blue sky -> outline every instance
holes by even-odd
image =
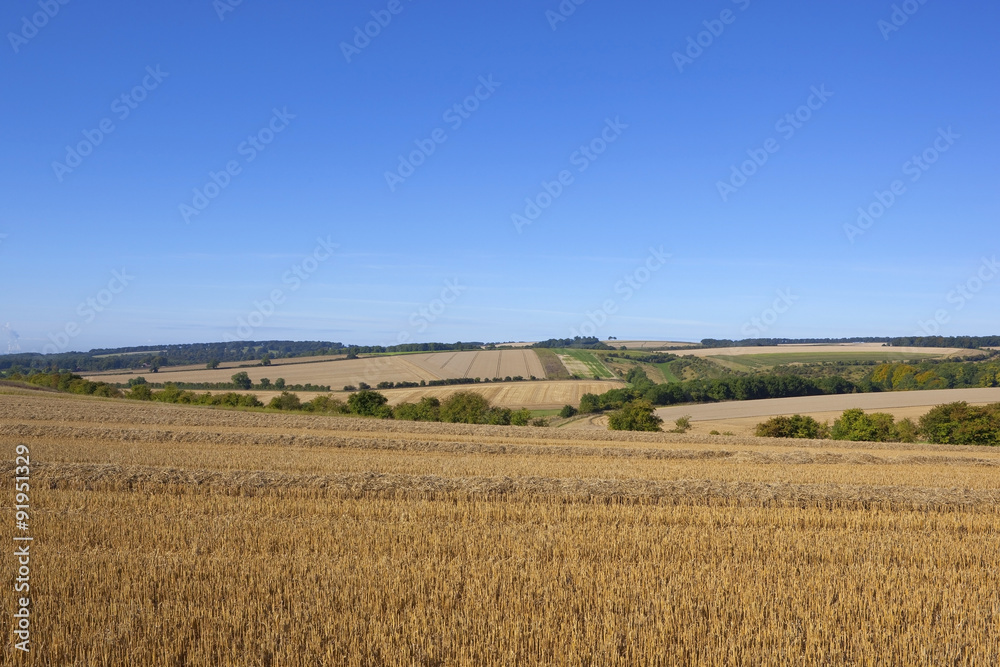
[[[21,351],[249,339],[330,340],[363,344],[468,340],[530,340],[583,333],[603,337],[696,340],[706,337],[996,334],[1000,278],[990,262],[997,253],[1000,50],[993,28],[1000,20],[996,3],[927,1],[813,3],[748,0],[689,3],[529,2],[264,2],[96,3],[15,0],[0,8],[2,108],[0,178],[0,324],[16,332]],[[858,227],[859,206],[875,214]]]

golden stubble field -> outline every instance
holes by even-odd
[[[228,382],[236,371],[245,371],[255,384],[265,377],[273,381],[280,376],[289,384],[303,384],[328,385],[335,390],[365,382],[373,386],[382,381],[401,382],[414,382],[455,378],[488,378],[514,376],[545,378],[546,374],[534,350],[528,349],[514,349],[406,354],[348,359],[339,356],[276,360],[269,366],[237,367],[231,364],[212,370],[190,366],[164,367],[156,374],[142,370],[88,374],[86,378],[112,383],[126,383],[131,379],[141,375],[151,382]]]
[[[11,499],[15,445],[32,450],[32,657],[15,657],[8,639],[2,662],[39,665],[723,664],[997,664],[1000,659],[1000,578],[996,566],[1000,552],[1000,452],[983,448],[804,441],[409,423],[231,411],[73,397],[35,392],[0,393],[0,440]],[[14,558],[4,558],[2,622],[11,627]],[[1,521],[12,527],[12,501],[7,501]]]
[[[612,381],[567,380],[560,381],[544,381],[504,382],[498,383],[380,390],[388,398],[390,405],[396,405],[402,402],[418,402],[422,397],[429,396],[443,400],[458,392],[471,391],[484,396],[493,405],[515,409],[526,407],[530,409],[557,409],[567,405],[578,406],[582,396],[586,393],[600,394],[612,389],[624,387],[623,383]]]
[[[435,397],[442,401],[459,392],[473,392],[484,396],[493,405],[515,409],[524,407],[534,410],[560,409],[567,404],[578,406],[583,393],[599,394],[624,385],[620,382],[607,381],[567,380],[563,381],[533,381],[467,384],[442,386],[377,390],[387,398],[390,405],[394,406],[404,402],[417,402],[424,397]],[[322,394],[347,401],[350,395],[346,392],[324,392],[294,391],[304,403]],[[251,390],[244,393],[252,393],[265,404],[283,392],[275,390]],[[213,390],[207,393],[220,394],[231,390]]]

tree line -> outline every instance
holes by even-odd
[[[132,369],[150,369],[153,373],[161,367],[194,364],[212,364],[216,366],[221,362],[253,362],[263,358],[274,359],[308,356],[345,355],[352,357],[363,354],[476,350],[483,346],[483,342],[417,343],[388,346],[360,346],[328,341],[272,341],[249,341],[181,344],[156,346],[139,346],[103,349],[99,348],[84,352],[68,352],[45,355],[37,353],[22,353],[0,356],[0,371],[11,371],[26,374],[32,371],[57,372],[90,372]]]
[[[755,435],[764,437],[830,439],[838,440],[912,443],[922,438],[928,442],[942,444],[1000,446],[1000,403],[981,406],[972,406],[963,401],[936,406],[915,422],[907,417],[897,422],[891,414],[881,412],[867,413],[861,409],[845,410],[832,426],[817,421],[813,417],[798,415],[774,417],[757,425]]]
[[[483,395],[468,391],[459,391],[443,400],[433,397],[424,397],[417,403],[406,402],[393,407],[388,405],[388,398],[379,392],[365,389],[350,394],[346,400],[322,394],[304,403],[297,394],[285,391],[271,399],[266,405],[251,393],[228,392],[222,393],[198,393],[167,382],[159,391],[146,382],[134,382],[129,388],[124,390],[104,382],[93,382],[71,373],[36,373],[29,376],[15,376],[12,381],[25,382],[32,385],[76,394],[190,405],[201,405],[248,408],[262,408],[330,415],[341,415],[405,420],[476,424],[546,426],[546,418],[533,418],[531,412],[524,407],[518,410],[492,405]],[[573,413],[573,407],[566,406],[567,414]]]
[[[576,336],[572,338],[549,339],[531,344],[531,348],[575,348],[599,350],[612,350],[613,348],[602,342],[596,337],[586,337]]]
[[[770,346],[798,344],[814,344],[879,343],[893,347],[935,347],[975,349],[985,347],[1000,347],[1000,336],[914,336],[912,337],[863,337],[841,338],[754,338],[737,340],[727,339],[701,339],[701,346],[710,348]]]
[[[776,373],[689,380],[680,382],[658,384],[650,380],[640,366],[633,367],[626,375],[627,386],[610,390],[601,394],[583,394],[579,407],[580,412],[590,413],[621,409],[626,403],[642,399],[657,407],[680,404],[795,397],[830,394],[842,394],[925,389],[992,387],[1000,386],[1000,363],[951,362],[938,365],[929,364],[926,368],[903,363],[882,363],[857,383],[840,376],[804,377],[789,373]]]
[[[435,422],[505,425],[544,425],[532,419],[531,412],[524,408],[517,410],[491,405],[485,397],[475,392],[457,392],[443,400],[432,397],[423,397],[418,403],[402,403],[394,407],[390,406],[386,396],[377,391],[364,389],[350,394],[346,400],[322,394],[304,403],[297,394],[286,391],[272,398],[266,406],[252,394],[201,394],[182,390],[169,384],[162,391],[153,391],[146,385],[137,385],[123,396],[128,399],[199,405],[220,405],[234,407],[265,407],[276,410],[305,412],[315,414],[338,415]]]

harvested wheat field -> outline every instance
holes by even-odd
[[[824,395],[697,404],[665,407],[656,409],[658,416],[669,422],[683,415],[690,416],[692,423],[727,422],[738,420],[745,424],[752,420],[754,424],[772,416],[799,414],[817,417],[822,415],[839,414],[848,409],[860,408],[865,410],[888,412],[900,417],[918,417],[938,405],[960,401],[979,405],[1000,402],[1000,388],[966,388],[952,389],[887,392],[851,394]]]
[[[518,408],[524,407],[541,410],[561,408],[566,405],[578,406],[584,393],[599,394],[623,386],[622,382],[606,381],[554,381],[550,380],[463,385],[380,390],[389,400],[390,405],[397,405],[403,402],[415,402],[426,396],[432,396],[442,400],[459,391],[471,391],[485,396],[491,404],[503,407]]]
[[[274,380],[279,377],[285,379],[287,384],[301,384],[328,385],[333,389],[365,382],[373,386],[382,381],[401,382],[414,382],[456,378],[488,378],[514,376],[545,378],[546,374],[534,350],[518,350],[468,351],[391,355],[347,360],[342,357],[312,357],[312,361],[289,364],[276,362],[269,366],[256,366],[237,369],[246,372],[255,384],[265,377]],[[179,382],[204,383],[229,382],[234,372],[234,367],[214,369],[185,367],[164,367],[155,375],[147,371],[137,371],[122,373],[87,374],[86,378],[112,383],[126,383],[134,377],[142,375],[152,382]]]
[[[624,385],[620,382],[610,381],[524,381],[520,382],[485,383],[377,390],[389,399],[389,404],[394,406],[404,402],[416,402],[427,395],[442,400],[458,392],[472,392],[484,395],[493,405],[518,409],[524,407],[533,410],[559,409],[568,404],[577,406],[583,394],[588,393],[599,394]],[[350,394],[345,392],[328,392],[294,391],[304,403],[320,395],[337,397],[345,402]],[[265,404],[283,392],[276,390],[253,390],[246,393],[252,393]],[[225,393],[232,390],[214,390],[207,393],[218,394]]]
[[[411,361],[441,378],[498,378],[520,376],[526,379],[530,377],[545,378],[544,370],[534,350],[528,349],[513,350],[470,351],[444,352],[430,354],[412,355]]]
[[[274,359],[268,368],[275,369],[290,365],[306,363],[326,362],[344,359],[347,355],[314,355],[308,356],[280,358]],[[247,369],[243,367],[253,367],[254,362],[242,361],[226,361],[219,363],[218,370],[229,370],[230,373]],[[206,364],[189,364],[164,367],[159,371],[171,373],[206,370]],[[113,370],[93,372],[90,376],[100,381],[105,376],[126,375],[130,371]],[[149,369],[131,371],[137,374],[151,374]],[[112,355],[99,355],[103,357]]]
[[[808,441],[416,423],[230,411],[8,390],[0,396],[0,432],[5,478],[12,480],[16,444],[31,449],[31,594],[34,665],[345,665],[807,664],[996,665],[1000,659],[1000,511],[1000,452],[988,448]],[[12,591],[15,566],[7,556],[4,585]],[[4,503],[4,525],[13,526],[12,505]],[[4,604],[2,622],[11,627],[11,604]],[[3,662],[16,660],[8,640]]]

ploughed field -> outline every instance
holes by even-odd
[[[14,479],[14,446],[27,445],[31,459],[32,638],[35,664],[71,665],[560,664],[997,664],[1000,659],[1000,510],[1000,451],[988,448],[811,441],[419,423],[232,411],[11,390],[0,395],[0,435],[5,479]],[[4,503],[2,522],[14,526],[12,503]],[[11,592],[15,570],[8,557],[4,576]],[[8,640],[2,662],[15,662]]]

